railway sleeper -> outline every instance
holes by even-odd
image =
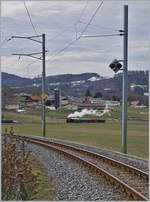
[[[51,146],[48,144],[39,142],[35,140],[29,140],[29,142],[44,146],[45,147],[49,148],[47,149],[52,149],[58,152],[58,150],[60,149]],[[137,199],[135,200],[140,200],[142,199],[143,201],[144,196],[143,198],[141,194],[140,197],[137,192],[136,194],[136,192],[132,190],[131,193],[132,191],[134,192],[130,195],[131,197]],[[111,182],[116,180],[112,179],[115,177],[112,177],[108,176],[106,173],[108,172],[104,173],[104,172],[106,172],[101,170],[102,173],[103,171],[104,175],[102,176],[104,176],[106,180],[110,181]],[[127,192],[124,190],[130,190],[130,188],[126,188],[124,184],[123,186],[122,182],[119,187],[120,187],[120,188],[124,193],[124,191]],[[59,151],[59,152],[70,157],[72,155],[64,151],[60,151],[62,152]],[[95,171],[99,168],[96,166],[91,164],[92,170],[93,172],[93,170]],[[79,159],[80,164],[82,160],[80,157],[79,157],[74,156],[76,160]],[[84,162],[84,166],[85,164],[86,168],[89,163],[87,161],[83,160]],[[25,140],[26,140],[26,138],[22,138]],[[94,168],[96,169],[93,169]],[[111,181],[110,179],[111,178]],[[119,182],[118,183],[119,185]]]

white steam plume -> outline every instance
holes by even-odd
[[[87,109],[82,109],[81,112],[76,111],[73,113],[69,114],[67,118],[79,118],[84,116],[85,115],[95,115],[99,117],[103,116],[105,113],[109,113],[109,110],[107,106],[106,106],[104,110],[101,111],[103,112],[98,112],[97,110]]]

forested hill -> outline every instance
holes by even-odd
[[[67,82],[67,83],[75,81],[90,81],[90,78],[92,82],[100,81],[106,80],[104,81],[109,83],[110,81],[117,85],[121,85],[122,81],[122,73],[117,73],[119,74],[114,75],[114,77],[109,79],[105,79],[105,78],[96,73],[83,73],[81,74],[64,74],[52,76],[47,76],[47,83],[63,83]],[[31,85],[35,83],[41,83],[41,78],[33,78],[35,79],[26,78],[14,75],[15,74],[10,74],[3,72],[2,73],[2,86],[27,86]],[[128,74],[128,80],[129,84],[132,83],[140,85],[148,85],[149,75],[149,71],[129,71]]]
[[[33,82],[32,79],[21,77],[13,74],[9,74],[4,72],[1,73],[2,82],[2,86],[11,86],[9,87],[14,86],[20,86],[29,85],[30,83],[30,86]]]
[[[54,83],[61,82],[59,83],[65,82],[80,81],[87,80],[93,77],[98,79],[103,78],[96,73],[84,73],[80,74],[64,74],[52,76],[47,76],[47,82],[50,83]],[[3,72],[2,73],[2,86],[22,86],[31,85],[35,83],[35,82],[38,83],[38,82],[41,83],[41,78],[37,78],[31,79],[18,76],[14,75],[15,74],[10,74]]]
[[[97,92],[101,92],[102,94],[109,93],[115,95],[121,95],[122,91],[122,73],[115,74],[114,77],[110,78],[105,78],[96,73],[83,73],[81,74],[65,74],[52,76],[48,76],[46,79],[47,86],[49,90],[49,93],[53,93],[54,89],[58,87],[67,95],[78,96],[84,96],[86,90],[90,90],[91,91],[93,95]],[[41,78],[36,78],[32,79],[20,77],[12,74],[8,74],[3,72],[2,75],[2,87],[15,87],[17,93],[18,92],[24,92],[33,93],[33,89],[37,91],[41,92],[41,86],[42,82]],[[128,74],[128,83],[129,91],[131,90],[131,86],[133,86],[135,90],[135,94],[136,93],[143,95],[146,92],[148,92],[149,71],[129,71]]]

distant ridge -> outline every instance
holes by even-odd
[[[27,84],[28,84],[28,85],[33,83],[32,79],[21,77],[16,75],[3,72],[1,74],[2,82],[2,86],[23,86]]]
[[[59,83],[66,82],[79,81],[87,80],[93,77],[100,78],[104,78],[99,75],[100,74],[94,73],[84,73],[80,74],[64,74],[51,76],[47,76],[47,82],[50,83],[54,83],[61,82]],[[34,78],[32,79],[18,76],[13,74],[9,74],[4,72],[3,71],[1,75],[2,79],[2,86],[14,86],[12,87],[18,86],[22,86],[31,85],[35,83],[41,83],[41,78]]]
[[[105,78],[96,73],[84,73],[80,74],[64,74],[52,76],[49,76],[46,78],[47,82],[47,87],[50,94],[54,92],[55,87],[60,87],[61,91],[66,95],[76,96],[81,97],[79,96],[84,96],[86,91],[89,90],[93,96],[96,92],[100,92],[104,95],[106,94],[110,96],[112,95],[121,96],[122,92],[122,73],[115,74],[114,77],[110,78]],[[36,93],[41,91],[41,86],[42,82],[41,78],[36,77],[38,78],[29,79],[31,78],[26,78],[3,72],[2,73],[2,87],[13,87],[13,90],[14,88],[16,92],[24,92],[31,93],[35,92],[36,95]],[[142,95],[146,92],[148,92],[149,71],[129,71],[128,74],[128,85],[129,93],[134,94],[131,91],[130,86],[135,87],[135,94],[137,93],[141,95]]]

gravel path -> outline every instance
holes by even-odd
[[[32,144],[28,144],[27,147],[32,153],[33,157],[39,160],[44,166],[47,169],[49,178],[52,179],[57,189],[57,193],[54,199],[52,200],[61,200],[74,201],[72,200],[80,201],[103,200],[107,201],[118,200],[127,200],[126,196],[122,195],[120,195],[119,191],[108,184],[106,182],[103,178],[99,177],[99,179],[95,176],[92,174],[88,173],[85,169],[80,167],[80,165],[75,162],[71,160],[66,159],[61,155],[53,151],[47,150],[42,147]]]

